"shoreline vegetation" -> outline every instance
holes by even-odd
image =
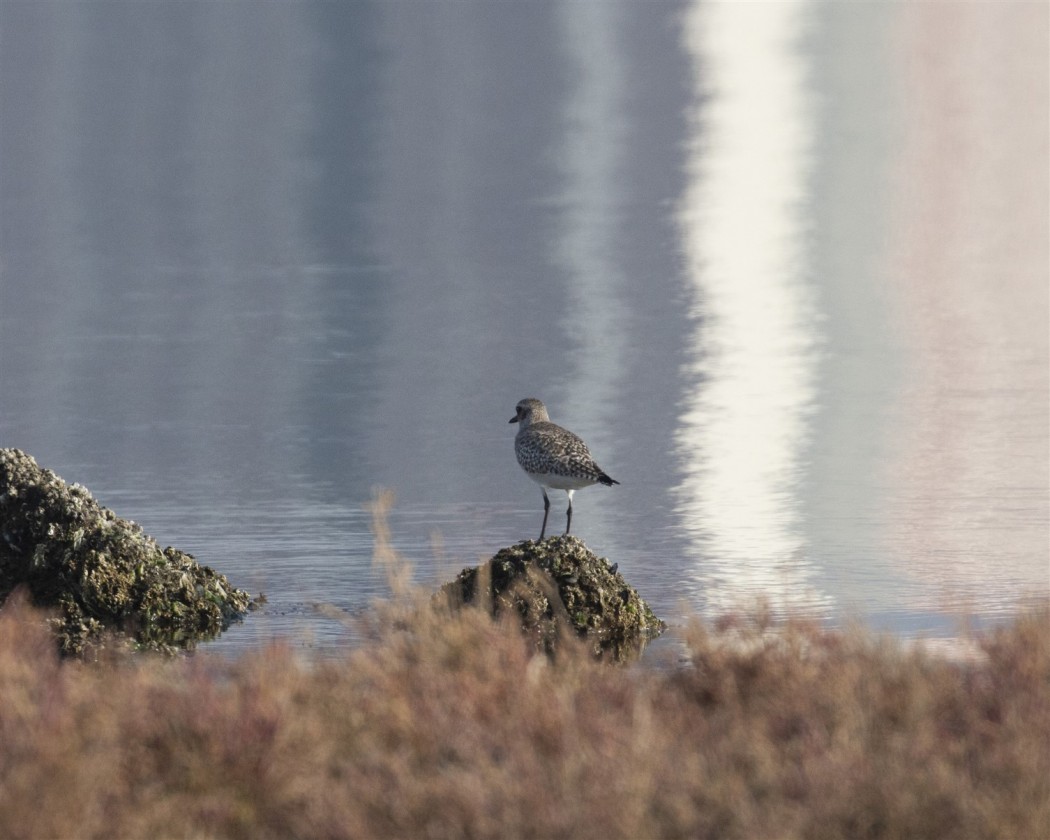
[[[55,614],[33,607],[25,587],[12,592],[0,608],[0,838],[214,837],[219,838],[707,838],[711,840],[885,838],[1042,838],[1050,836],[1050,605],[1020,608],[1014,621],[971,635],[979,656],[957,661],[864,629],[828,630],[806,620],[779,620],[761,609],[675,628],[680,657],[616,664],[617,657],[596,657],[595,639],[566,632],[522,634],[522,620],[535,602],[483,598],[442,601],[409,585],[408,567],[392,547],[385,515],[393,497],[379,492],[372,505],[376,563],[386,571],[393,595],[356,620],[361,644],[332,658],[308,659],[281,641],[232,659],[203,650],[175,657],[103,643],[82,659],[60,656],[50,624]]]
[[[984,656],[961,664],[858,629],[832,632],[799,620],[774,624],[766,614],[732,616],[712,625],[695,618],[682,630],[683,660],[620,666],[598,660],[583,642],[568,640],[549,657],[522,636],[519,623],[470,608],[446,616],[429,607],[429,595],[407,594],[379,605],[365,622],[362,645],[334,659],[309,660],[280,642],[232,660],[202,651],[174,658],[107,647],[94,663],[60,658],[41,614],[16,595],[0,611],[0,836],[14,838],[214,837],[229,838],[829,838],[1044,838],[1050,828],[1050,610],[1037,608],[974,638]]]

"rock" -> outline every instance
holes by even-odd
[[[445,585],[439,594],[454,609],[464,604],[485,603],[494,616],[512,610],[520,615],[524,632],[534,640],[538,648],[549,653],[555,652],[558,634],[568,629],[587,640],[596,655],[610,655],[617,660],[625,660],[637,654],[648,641],[661,634],[666,626],[606,559],[598,557],[579,539],[573,536],[550,537],[539,543],[529,540],[501,550],[489,561],[480,566],[464,569],[455,580]]]
[[[191,648],[199,641],[215,637],[252,606],[250,595],[231,586],[226,577],[198,564],[192,556],[170,547],[163,549],[135,523],[121,518],[95,501],[87,490],[78,484],[68,484],[51,471],[40,468],[32,457],[17,449],[0,449],[0,604],[18,585],[27,587],[34,605],[57,609],[58,617],[51,621],[63,654],[82,655],[86,646],[99,643],[108,630],[124,632],[138,647],[153,649]]]

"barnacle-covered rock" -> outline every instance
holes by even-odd
[[[513,610],[521,616],[523,630],[535,641],[538,648],[550,653],[555,651],[559,633],[570,631],[587,640],[596,655],[609,655],[618,660],[628,659],[642,649],[647,641],[661,634],[666,626],[606,559],[597,556],[579,539],[571,535],[549,538],[540,542],[528,540],[500,550],[491,560],[479,566],[465,569],[438,594],[454,608],[467,604],[485,604],[495,616]]]
[[[163,549],[135,523],[121,518],[96,502],[82,485],[68,484],[51,471],[40,468],[32,457],[17,449],[0,449],[0,604],[19,585],[27,587],[35,605],[58,609],[53,623],[62,652],[76,656],[110,629],[122,632],[140,647],[162,649],[193,646],[197,641],[214,637],[251,607],[251,598],[246,592],[232,587],[224,576],[198,564],[192,556],[170,547]]]

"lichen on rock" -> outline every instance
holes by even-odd
[[[190,648],[200,641],[214,637],[251,608],[251,596],[231,585],[225,576],[197,563],[192,556],[170,547],[163,549],[134,522],[121,518],[100,504],[80,484],[69,484],[49,470],[40,468],[32,457],[18,449],[0,449],[0,604],[17,587],[26,586],[34,605],[57,609],[57,617],[51,621],[63,654],[79,655],[111,630],[123,633],[139,647],[153,649]]]
[[[591,552],[582,540],[570,535],[549,538],[540,542],[528,540],[503,549],[481,566],[464,569],[455,580],[442,587],[439,596],[454,609],[464,604],[484,604],[496,616],[513,610],[520,616],[523,630],[542,651],[554,653],[560,632],[571,632],[586,640],[596,655],[609,656],[617,660],[629,659],[643,648],[645,643],[661,634],[666,626],[608,561]]]

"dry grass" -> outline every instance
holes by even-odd
[[[37,613],[10,601],[0,614],[0,837],[483,838],[1042,838],[1050,836],[1050,612],[1035,611],[980,640],[988,659],[963,666],[854,631],[841,635],[794,623],[772,632],[763,618],[709,628],[697,621],[684,635],[692,663],[664,667],[611,668],[565,646],[556,661],[530,654],[516,629],[497,625],[475,609],[451,619],[398,602],[377,613],[376,638],[337,662],[306,663],[279,645],[230,662],[204,655],[174,660],[125,656],[101,663],[60,662]]]
[[[553,660],[533,653],[517,627],[495,623],[479,608],[444,616],[408,586],[404,564],[390,546],[384,518],[392,497],[377,493],[374,505],[377,561],[387,567],[399,596],[372,612],[362,645],[338,661],[306,662],[280,644],[230,661],[204,654],[178,660],[116,652],[101,662],[60,661],[43,617],[16,595],[0,611],[0,838],[628,838],[923,838],[1039,840],[1050,836],[1050,610],[1042,606],[978,640],[985,657],[960,665],[862,632],[830,633],[800,622],[774,628],[767,616],[726,620],[711,628],[696,620],[682,635],[689,662],[624,668],[601,664],[568,639]]]

